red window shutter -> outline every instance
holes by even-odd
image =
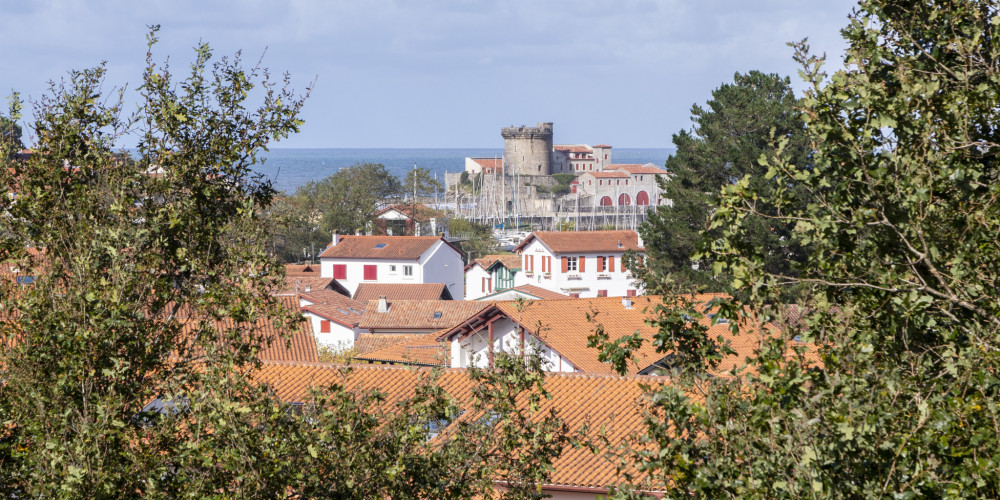
[[[334,279],[342,280],[346,280],[346,264],[334,264],[333,269]]]
[[[622,257],[620,265],[621,269],[621,272],[625,272],[626,270],[626,264],[623,258]]]
[[[331,322],[328,320],[321,320],[320,325],[320,332],[323,333],[330,333],[331,329]]]
[[[546,258],[547,257],[543,256],[541,258],[541,268],[542,273],[545,273],[547,268],[546,267]]]
[[[486,292],[486,278],[481,278],[481,292]]]
[[[566,273],[568,269],[568,258],[564,255],[561,259],[561,271],[562,273]]]
[[[377,265],[364,265],[364,280],[377,280]]]
[[[533,272],[534,270],[534,255],[530,255],[529,258],[529,267],[528,271]]]
[[[613,272],[614,271],[615,263],[615,257],[613,256],[609,256],[608,259],[608,263],[607,268],[609,272]]]
[[[608,295],[608,294],[607,290],[598,290],[597,296],[600,297],[607,297]]]
[[[578,259],[578,271],[582,273],[583,272],[585,271],[585,256],[580,256]]]
[[[492,278],[487,278],[486,286],[488,291],[489,291],[491,294],[493,290],[492,287]]]
[[[626,293],[627,298],[628,297],[632,297],[636,296],[636,290],[634,289],[628,289]]]
[[[580,294],[578,293],[573,293],[569,294],[570,298],[580,298]]]

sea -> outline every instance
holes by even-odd
[[[311,181],[318,181],[336,173],[339,169],[363,162],[383,164],[388,171],[401,179],[415,166],[427,169],[442,181],[446,172],[460,172],[464,170],[466,157],[501,157],[504,149],[450,148],[417,148],[413,149],[393,148],[325,148],[315,149],[293,148],[272,148],[265,156],[266,160],[254,169],[270,179],[277,190],[292,194],[300,187]],[[652,163],[660,167],[673,152],[674,148],[613,148],[611,161],[620,164],[639,164]]]

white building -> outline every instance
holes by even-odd
[[[635,206],[645,207],[663,205],[670,205],[669,200],[662,197],[657,178],[670,176],[667,171],[652,164],[614,164],[601,171],[580,173],[578,180],[571,184],[571,192],[590,197],[594,207]]]
[[[465,300],[476,300],[482,297],[517,286],[524,279],[521,267],[521,258],[516,255],[487,255],[470,263],[465,269],[465,277],[466,281],[465,290]]]
[[[633,296],[641,294],[639,286],[626,268],[623,258],[626,251],[631,250],[640,258],[645,258],[643,245],[637,232],[629,230],[607,231],[577,231],[561,232],[545,231],[533,232],[514,249],[522,258],[521,266],[526,282],[515,285],[529,284],[574,297],[600,297]]]
[[[345,296],[332,290],[324,289],[299,294],[299,304],[304,317],[309,321],[318,346],[338,350],[352,349],[359,335],[368,331],[358,326],[365,309],[365,304]]]
[[[404,236],[340,236],[335,234],[332,242],[320,256],[321,276],[335,278],[353,296],[361,283],[444,283],[452,297],[464,297],[464,267],[461,252],[441,237],[435,236],[416,237]]]

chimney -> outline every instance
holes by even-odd
[[[379,297],[377,311],[379,313],[387,313],[389,309],[386,299],[387,298],[383,295]]]
[[[617,243],[618,248],[622,248],[623,246],[623,245],[620,239],[619,239]]]
[[[632,309],[633,303],[631,299],[631,298],[626,297],[622,299],[622,304],[624,308],[628,310]]]
[[[335,246],[339,243],[340,239],[340,237],[338,231],[334,230],[332,233],[332,242],[330,246]]]

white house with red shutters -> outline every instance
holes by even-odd
[[[341,236],[335,234],[331,243],[320,256],[321,276],[334,278],[353,296],[360,284],[365,283],[444,283],[452,297],[464,297],[464,266],[461,252],[441,236]]]
[[[358,326],[364,312],[366,304],[347,297],[333,290],[323,289],[299,293],[299,303],[304,317],[309,321],[318,346],[338,350],[344,350],[352,348],[359,335],[368,331]]]
[[[640,287],[626,267],[623,257],[626,251],[632,250],[638,258],[645,258],[643,243],[638,233],[631,230],[614,230],[610,231],[540,231],[532,233],[513,249],[521,258],[522,271],[527,283],[556,292],[582,298],[595,297],[634,296],[642,293]]]

